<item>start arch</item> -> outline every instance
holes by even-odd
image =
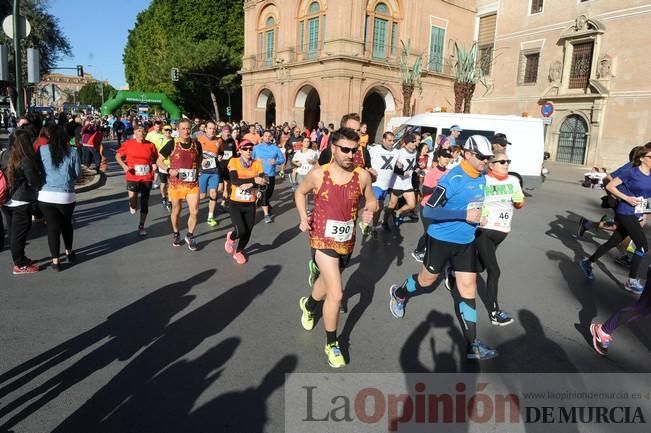
[[[100,111],[102,116],[110,114],[124,104],[129,103],[160,105],[169,114],[171,119],[178,120],[182,117],[180,108],[164,93],[137,92],[129,91],[118,91],[116,95],[107,101],[101,106]]]

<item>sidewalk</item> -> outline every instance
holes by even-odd
[[[549,170],[549,174],[547,177],[547,181],[552,180],[579,185],[580,185],[584,178],[584,173],[590,170],[585,167],[566,163],[561,163],[549,160],[544,162],[544,166]]]

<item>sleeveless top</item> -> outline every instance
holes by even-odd
[[[357,167],[362,169],[366,168],[365,167],[364,148],[365,147],[360,145],[357,152],[353,155],[353,164]]]
[[[347,183],[340,185],[333,182],[329,170],[330,164],[325,164],[323,168],[323,182],[314,197],[314,207],[310,235],[310,246],[314,249],[330,249],[341,255],[348,255],[352,253],[355,242],[355,224],[358,213],[359,200],[362,194],[359,182],[361,169],[357,166],[353,171],[352,177]]]
[[[198,185],[198,165],[197,167],[198,152],[195,141],[193,140],[189,149],[185,149],[178,140],[174,140],[174,149],[170,156],[170,163],[169,168],[172,169],[188,171],[189,170],[193,170],[193,180],[191,181],[184,180],[180,177],[170,177],[170,185],[184,185],[191,186]]]

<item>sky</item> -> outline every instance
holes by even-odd
[[[72,48],[72,56],[63,58],[59,61],[58,67],[75,67],[82,64],[86,72],[101,80],[107,80],[114,87],[118,89],[126,85],[124,66],[122,62],[122,58],[128,35],[128,31],[134,27],[136,16],[150,5],[150,0],[67,0],[48,0],[48,6],[49,13],[58,18],[60,26],[68,39]],[[54,71],[66,74],[76,74],[71,70]]]

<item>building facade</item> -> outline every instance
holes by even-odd
[[[526,0],[510,1],[478,0],[475,38],[479,40],[481,53],[493,61],[483,63],[486,75],[486,87],[477,86],[472,112],[488,114],[512,114],[542,117],[541,108],[545,103],[551,103],[554,109],[546,129],[546,149],[556,161],[582,165],[606,167],[611,170],[626,161],[631,147],[651,141],[651,83],[646,75],[651,65],[651,58],[645,51],[651,44],[651,34],[643,29],[651,27],[651,4],[646,0]]]
[[[79,103],[79,92],[84,85],[94,82],[99,82],[92,74],[86,73],[82,77],[57,73],[50,73],[42,76],[40,82],[36,84],[32,93],[30,106],[51,106],[58,110],[63,110],[63,103],[71,103],[75,104]],[[104,84],[109,84],[105,80]]]
[[[244,4],[245,14],[245,43],[242,71],[243,119],[267,125],[294,120],[308,128],[315,127],[319,121],[337,124],[344,113],[358,112],[368,124],[371,137],[377,140],[390,118],[403,115],[403,90],[399,66],[403,43],[409,46],[411,54],[406,64],[413,65],[418,56],[422,62],[422,88],[415,91],[410,105],[415,113],[431,110],[450,110],[453,106],[453,71],[451,58],[454,42],[467,45],[472,43],[476,17],[475,0],[246,0]]]

